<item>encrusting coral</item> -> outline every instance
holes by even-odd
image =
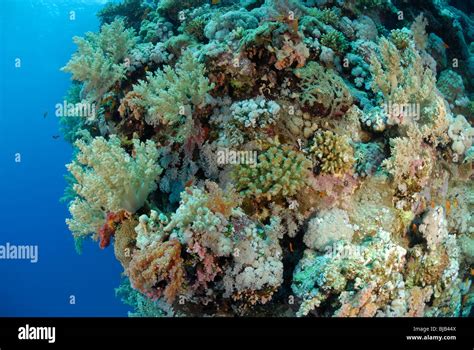
[[[474,302],[472,275],[474,260],[474,173],[473,82],[474,50],[469,17],[445,1],[411,2],[378,0],[348,1],[279,0],[249,1],[162,0],[156,1],[126,0],[106,6],[100,14],[101,31],[73,39],[79,48],[62,70],[72,74],[73,83],[67,95],[68,103],[95,103],[95,116],[61,117],[60,128],[74,148],[74,159],[68,166],[66,195],[71,215],[66,222],[79,247],[88,235],[97,240],[101,249],[110,246],[124,269],[124,280],[116,294],[134,309],[129,316],[351,316],[421,317],[470,316]]]

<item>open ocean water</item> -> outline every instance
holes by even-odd
[[[114,288],[120,284],[121,265],[114,257],[113,249],[101,250],[90,240],[85,243],[83,255],[75,253],[73,239],[65,223],[68,213],[66,204],[59,202],[66,184],[63,176],[66,172],[65,164],[71,161],[72,147],[61,138],[55,113],[55,105],[62,102],[70,83],[70,77],[59,70],[69,59],[76,48],[71,39],[76,35],[83,36],[86,31],[98,31],[97,10],[104,4],[101,0],[1,0],[0,5],[0,241],[0,245],[33,245],[38,247],[38,262],[32,263],[28,260],[0,260],[0,316],[126,316],[128,308],[114,295]],[[75,20],[70,20],[71,11],[75,11]]]

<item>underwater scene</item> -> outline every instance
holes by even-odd
[[[0,316],[235,317],[473,317],[474,309],[474,0],[4,0],[0,5],[0,99],[1,185],[0,274],[7,279],[0,288]]]

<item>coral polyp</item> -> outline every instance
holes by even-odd
[[[474,59],[472,19],[458,20],[460,10],[442,1],[427,0],[428,7],[396,0],[328,1],[163,0],[159,1],[129,1],[107,5],[100,14],[101,32],[74,39],[79,49],[62,70],[72,73],[71,102],[96,103],[96,116],[62,123],[63,130],[75,148],[74,159],[67,167],[72,176],[68,192],[71,217],[66,221],[76,240],[91,236],[103,249],[113,249],[124,270],[124,281],[116,293],[134,309],[130,316],[401,316],[469,316],[473,302],[474,225],[473,148]],[[400,10],[406,17],[397,20]]]

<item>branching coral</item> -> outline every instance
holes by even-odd
[[[418,193],[425,186],[431,175],[433,164],[433,156],[430,147],[424,144],[419,133],[414,131],[409,134],[409,137],[390,139],[392,153],[391,157],[385,160],[383,164],[393,178],[394,184],[399,196],[404,199],[397,202],[397,207],[404,208],[412,204],[414,194]]]
[[[373,88],[374,92],[382,94],[385,103],[401,104],[416,103],[421,104],[430,100],[435,92],[435,86],[436,80],[432,71],[422,65],[422,60],[418,52],[411,46],[413,42],[407,43],[406,51],[400,52],[395,45],[385,38],[381,38],[379,45],[381,58],[380,59],[374,54],[371,60],[371,68],[374,79]]]
[[[346,85],[340,76],[330,69],[326,69],[316,62],[309,62],[306,66],[295,70],[295,74],[300,80],[299,84],[302,90],[299,99],[302,103],[309,106],[315,114],[323,116],[340,116],[345,113],[352,103],[353,99]]]
[[[244,196],[250,196],[259,199],[265,199],[269,200],[280,196],[289,197],[293,196],[305,186],[305,179],[312,164],[302,153],[295,151],[288,147],[272,146],[259,155],[257,164],[253,165],[243,165],[237,166],[234,176],[237,190]]]
[[[343,136],[337,135],[333,132],[329,131],[318,131],[315,136],[311,147],[311,151],[314,156],[315,162],[314,160],[315,172],[322,173],[339,174],[348,171],[352,166],[354,162],[354,154],[353,149],[349,142],[348,138]]]
[[[78,51],[74,54],[72,58],[62,70],[71,73],[74,80],[84,82],[84,93],[86,97],[92,100],[97,100],[115,84],[118,80],[122,79],[125,75],[127,65],[125,59],[136,42],[134,30],[125,28],[123,20],[116,20],[110,24],[103,25],[100,34],[87,33],[85,38],[78,37],[74,37],[74,41],[78,46]]]
[[[73,187],[78,196],[70,205],[70,211],[73,217],[67,220],[70,230],[77,235],[85,235],[97,232],[96,226],[100,219],[104,220],[104,213],[117,212],[124,210],[133,213],[142,206],[150,193],[156,189],[156,181],[162,170],[157,163],[158,153],[154,142],[149,140],[145,143],[133,139],[134,153],[132,157],[121,146],[121,142],[117,136],[111,135],[108,141],[102,137],[96,137],[89,143],[81,139],[74,144],[79,150],[75,160],[66,166],[78,182]]]
[[[187,51],[182,57],[174,69],[167,65],[163,70],[158,70],[154,73],[148,73],[146,81],[141,81],[135,86],[133,91],[140,97],[140,101],[134,103],[146,110],[145,120],[151,125],[156,126],[163,124],[168,124],[172,125],[183,121],[190,117],[193,109],[205,105],[207,93],[212,89],[212,85],[205,76],[205,67],[196,61],[191,51]]]

